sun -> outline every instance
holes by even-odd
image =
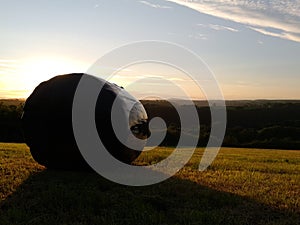
[[[58,75],[70,73],[78,73],[85,72],[87,67],[84,63],[69,59],[56,57],[40,57],[36,58],[31,58],[26,60],[19,66],[18,74],[20,77],[18,84],[19,87],[24,90],[27,96],[33,91],[36,86],[42,82],[51,78]]]

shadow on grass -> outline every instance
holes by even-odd
[[[216,191],[192,182],[174,177],[162,183],[146,187],[131,187],[119,185],[111,182],[94,173],[45,170],[30,177],[10,196],[0,204],[0,225],[27,224],[70,224],[74,225],[81,224],[201,224],[296,224],[300,215],[290,212],[277,211],[246,198],[227,193]]]

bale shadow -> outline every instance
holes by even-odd
[[[173,177],[159,184],[145,187],[130,187],[113,183],[92,172],[78,172],[45,170],[31,176],[19,186],[15,192],[0,204],[0,225],[27,224],[35,224],[124,224],[220,224],[296,224],[300,217],[297,213],[276,210],[247,198],[236,195],[214,190],[189,181]]]

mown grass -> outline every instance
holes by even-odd
[[[48,170],[34,162],[26,145],[22,144],[2,144],[0,146],[0,224],[112,224],[274,224],[299,224],[300,218],[300,151],[244,149],[223,148],[214,162],[204,173],[197,170],[203,149],[197,149],[193,157],[187,165],[173,177],[162,183],[146,187],[130,187],[113,183],[94,173],[90,173],[66,171],[54,171]],[[151,152],[145,152],[136,160],[135,164],[140,165],[154,164],[167,156],[172,152],[172,148],[160,148]]]

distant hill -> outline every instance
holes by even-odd
[[[287,149],[300,149],[300,100],[239,100],[235,101],[226,101],[227,111],[227,128],[223,146],[232,147],[274,148]],[[2,99],[0,102],[0,142],[23,142],[23,139],[20,120],[25,99]],[[179,116],[175,108],[169,102],[162,100],[141,100],[148,114],[149,119],[156,117],[160,117],[165,121],[167,128],[167,135],[160,145],[165,146],[176,146],[178,142],[182,130]],[[198,114],[201,126],[200,136],[195,134],[193,130],[193,124],[188,124],[184,134],[189,138],[197,138],[198,142],[198,146],[206,146],[210,133],[211,116],[207,101],[194,101]],[[178,99],[172,99],[177,106],[186,111],[190,110],[191,106],[189,101]],[[214,101],[213,105],[219,106],[220,101]]]
[[[249,106],[249,107],[253,106],[257,106],[262,107],[274,104],[300,104],[300,100],[267,100],[261,99],[263,100],[226,100],[226,106],[230,107],[232,106],[236,106],[240,107]],[[170,100],[178,105],[188,105],[192,103],[199,107],[205,107],[209,106],[208,101],[206,100],[188,100],[173,98],[172,98],[168,100]],[[149,103],[154,101],[158,104],[162,104],[167,101],[163,100],[142,100],[142,102]],[[223,101],[217,100],[212,100],[211,102],[216,105],[218,105]]]
[[[223,146],[234,147],[280,148],[281,149],[300,149],[300,100],[239,100],[235,101],[226,101],[227,111],[227,125],[225,137],[223,142]],[[168,146],[176,146],[179,140],[181,127],[180,119],[174,107],[168,101],[147,101],[142,101],[150,119],[154,117],[161,117],[165,122],[168,128],[167,135],[162,144]],[[210,133],[210,126],[211,122],[210,109],[206,101],[195,101],[194,103],[197,109],[201,127],[200,137],[198,141],[198,146],[206,146]],[[190,101],[172,99],[174,103],[183,110],[190,110]],[[192,129],[189,133],[184,134],[193,137],[192,124],[184,130]],[[220,101],[214,101],[213,105],[219,106]]]
[[[19,105],[24,103],[26,99],[0,99],[0,104],[3,103],[1,104],[8,105]]]
[[[254,106],[259,107],[267,107],[274,104],[300,104],[300,100],[226,100],[226,106],[229,107],[248,107]],[[2,103],[6,105],[18,105],[23,103],[27,100],[25,99],[0,99],[0,103]],[[154,103],[157,105],[162,105],[166,103],[168,101],[164,100],[142,100],[140,101],[144,104]],[[209,106],[208,101],[206,100],[192,100],[192,101],[196,106],[201,107],[205,107]],[[191,100],[177,99],[169,99],[180,105],[187,105],[191,104]],[[211,101],[214,102],[217,106],[220,101],[216,100],[215,100]]]

